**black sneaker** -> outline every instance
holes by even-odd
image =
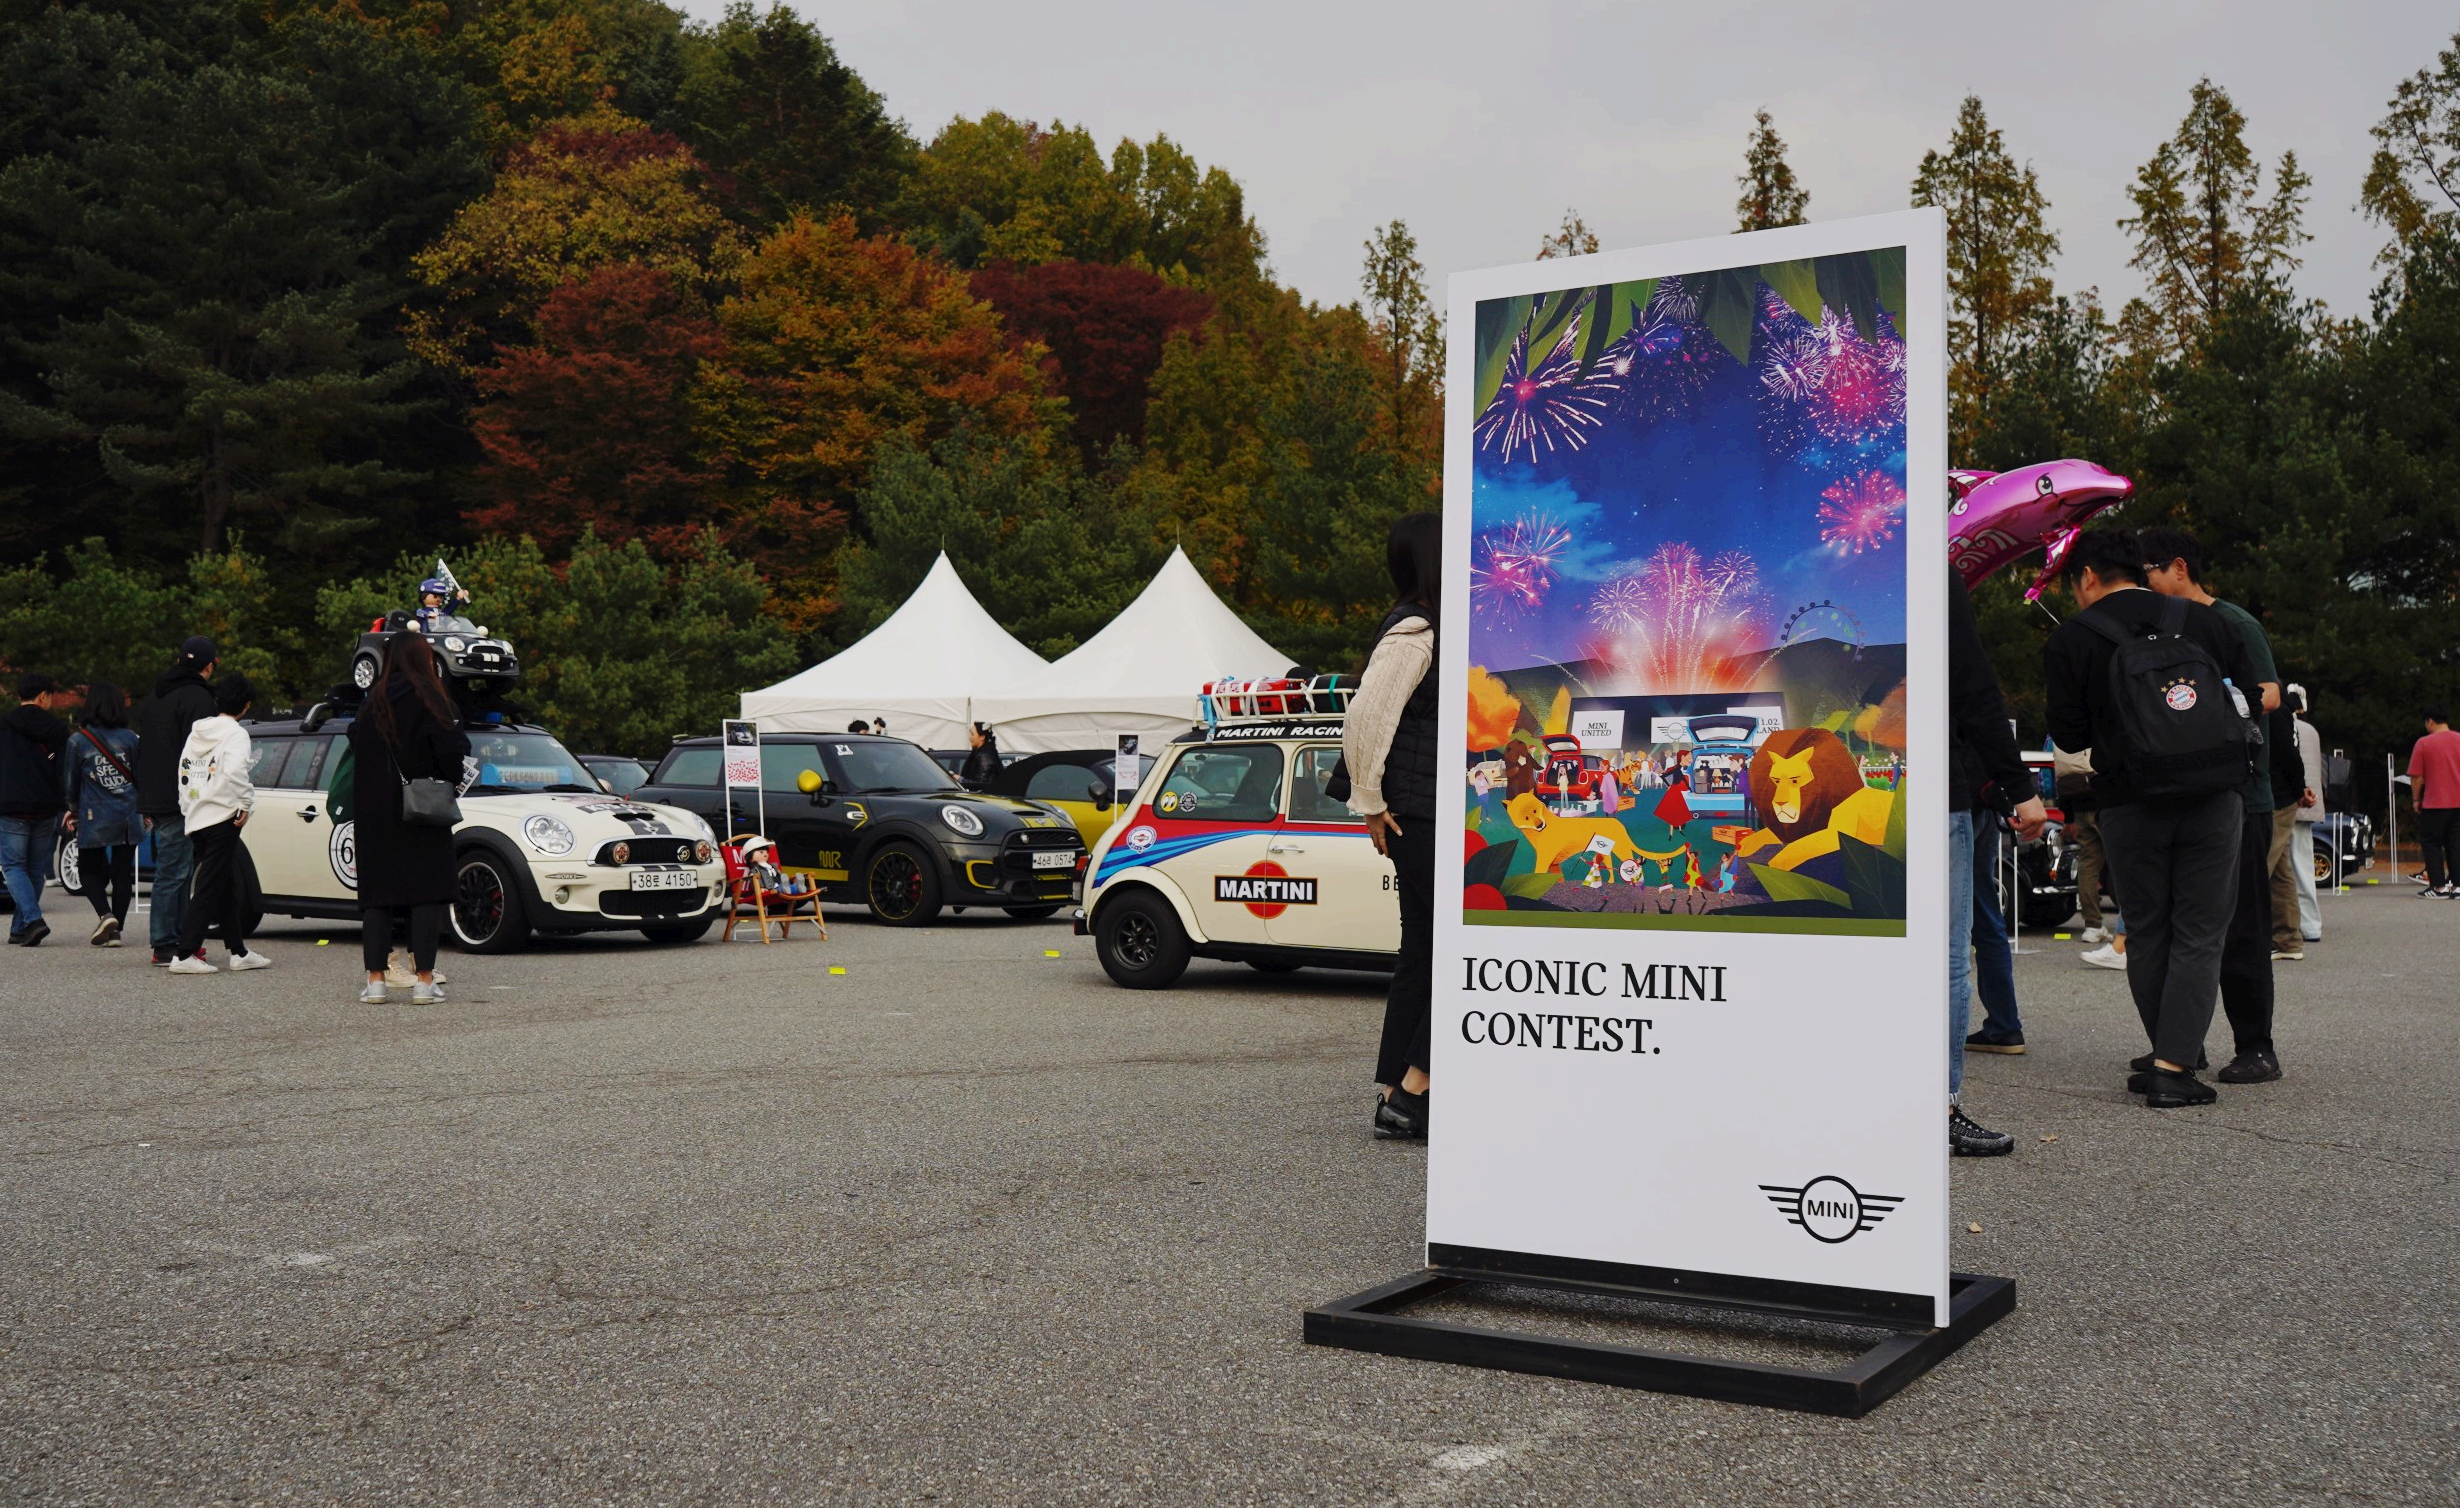
[[[42,941],[50,935],[51,929],[46,921],[38,920],[18,936],[19,945],[31,948],[40,945]]]
[[[2137,1092],[2143,1093],[2148,1109],[2166,1109],[2208,1105],[2217,1101],[2217,1093],[2213,1088],[2194,1077],[2193,1073],[2171,1074],[2155,1069],[2142,1076],[2143,1088]]]
[[[2008,1037],[1994,1037],[1983,1031],[1977,1031],[1967,1037],[1964,1044],[1965,1051],[2014,1055],[2024,1054],[2027,1050],[2024,1035],[2020,1032]]]
[[[1427,1135],[1428,1095],[1414,1094],[1396,1087],[1389,1097],[1378,1102],[1374,1118],[1374,1135],[1380,1139],[1423,1140]]]
[[[2219,1082],[2236,1085],[2279,1081],[2284,1075],[2275,1054],[2268,1050],[2256,1050],[2239,1054],[2215,1075]]]
[[[1973,1120],[1958,1106],[1951,1105],[1948,1121],[1948,1136],[1953,1156],[1998,1156],[2012,1153],[2015,1143],[2013,1135],[1987,1129]]]

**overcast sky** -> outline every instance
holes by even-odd
[[[1103,144],[1164,133],[1241,181],[1279,277],[1320,301],[1356,299],[1362,240],[1396,215],[1414,228],[1439,302],[1447,273],[1526,259],[1570,205],[1614,248],[1730,232],[1742,149],[1755,107],[1771,109],[1817,221],[1902,208],[1921,153],[1944,142],[1963,94],[1978,91],[2013,155],[2037,167],[2063,247],[2056,274],[2062,291],[2097,284],[2112,307],[2140,288],[2118,220],[2135,170],[2176,127],[2193,81],[2207,74],[2232,94],[2267,165],[2292,148],[2314,181],[2300,291],[2347,315],[2365,310],[2382,233],[2352,209],[2386,99],[2460,30],[2460,6],[2352,0],[2331,4],[2149,0],[2019,5],[1768,0],[1745,6],[1691,5],[1257,3],[896,3],[796,0],[919,138],[986,110],[1086,125]],[[723,0],[685,0],[694,15],[715,16]]]

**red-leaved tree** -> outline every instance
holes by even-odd
[[[1069,401],[1077,442],[1091,457],[1121,438],[1142,444],[1149,385],[1172,332],[1198,329],[1213,312],[1213,299],[1140,269],[1121,265],[1062,261],[1036,265],[996,264],[973,273],[970,290],[998,310],[1014,339],[1041,341],[1051,351],[1043,366],[1054,388]]]
[[[701,365],[720,356],[725,344],[713,321],[678,293],[668,272],[626,262],[602,268],[549,294],[536,316],[536,343],[507,350],[476,374],[481,400],[472,413],[472,426],[486,457],[482,472],[488,499],[464,515],[481,534],[532,535],[553,559],[563,557],[586,528],[617,545],[637,538],[662,559],[679,559],[711,518],[710,473],[699,457],[690,396]]]

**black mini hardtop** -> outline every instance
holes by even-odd
[[[1073,899],[1086,851],[1066,814],[1039,802],[966,791],[920,745],[878,735],[786,732],[761,735],[762,789],[723,784],[724,747],[716,736],[679,739],[633,798],[693,810],[729,836],[758,831],[776,845],[779,866],[813,881],[823,902],[866,906],[877,920],[893,925],[923,925],[945,908],[997,908],[1023,920],[1048,918]],[[862,771],[892,761],[918,778],[890,784],[864,778]],[[818,790],[800,789],[804,774],[816,777]],[[914,764],[886,750],[912,750]]]

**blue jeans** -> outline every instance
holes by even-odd
[[[57,817],[0,816],[0,873],[14,909],[9,928],[12,937],[42,921],[41,899],[51,858]]]
[[[1973,853],[1975,982],[1986,1013],[1983,1031],[1993,1039],[2010,1042],[2023,1034],[2016,997],[2008,929],[2000,910],[1995,872],[2001,867],[2004,850],[2000,824],[1996,816],[1982,815],[1974,819],[1977,830]]]
[[[1969,1028],[1972,983],[1971,950],[1975,906],[1973,898],[1975,865],[1968,858],[1974,847],[1974,817],[1970,811],[1950,812],[1948,850],[1950,855],[1948,936],[1949,1014],[1947,1048],[1951,1099],[1960,1093],[1964,1052],[1963,1043]]]
[[[153,818],[154,873],[149,892],[149,930],[151,946],[157,954],[170,952],[177,939],[184,916],[194,865],[193,846],[187,836],[183,817],[178,812]]]

